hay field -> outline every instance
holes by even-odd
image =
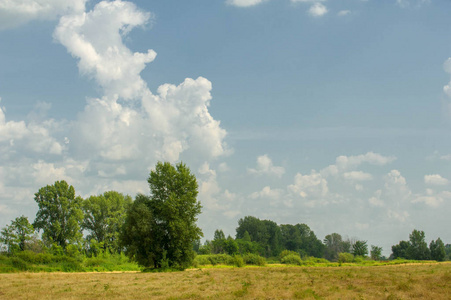
[[[161,273],[30,273],[0,274],[0,299],[204,299],[383,299],[451,299],[451,263],[442,263],[419,264],[386,266],[318,267],[293,267],[279,266],[232,268],[212,268],[188,270],[183,272]]]

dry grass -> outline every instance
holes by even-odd
[[[234,299],[238,298],[259,299],[424,299],[451,299],[451,263],[432,263],[407,265],[356,267],[263,267],[198,269],[172,273],[32,273],[0,274],[0,299],[145,299]]]

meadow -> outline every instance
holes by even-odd
[[[133,272],[88,273],[64,273],[60,272],[44,273],[31,273],[27,272],[0,274],[0,299],[158,299],[338,299],[451,299],[451,262],[443,263],[424,263],[372,266],[339,266],[317,267],[270,265],[264,267],[250,266],[240,268],[228,266],[220,266],[190,269],[182,272],[153,273]]]

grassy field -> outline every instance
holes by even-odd
[[[451,299],[451,263],[430,263],[426,264],[416,264],[381,266],[303,267],[274,266],[237,268],[225,267],[194,269],[182,272],[164,273],[23,273],[0,274],[0,299],[171,299],[234,299],[238,298],[251,299],[422,299]]]

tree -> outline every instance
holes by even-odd
[[[438,261],[444,261],[446,257],[445,245],[444,245],[443,241],[439,238],[435,241],[431,241],[429,247],[431,255],[431,259]]]
[[[89,242],[92,238],[98,243],[102,243],[103,247],[103,250],[108,250],[113,253],[122,251],[119,242],[119,232],[125,221],[127,207],[132,203],[132,198],[115,191],[104,192],[104,195],[92,196],[83,201],[82,207],[84,214],[82,228],[87,230],[91,233],[86,238]]]
[[[352,246],[352,254],[355,256],[365,256],[368,254],[368,250],[367,241],[363,241],[357,240]]]
[[[372,260],[380,260],[382,255],[382,247],[378,247],[378,246],[371,245],[371,249],[370,254]]]
[[[140,265],[159,269],[167,267],[181,269],[188,267],[194,256],[191,244],[202,236],[202,230],[196,225],[197,216],[201,211],[201,203],[197,201],[198,185],[195,177],[184,163],[179,163],[175,167],[167,162],[159,162],[151,172],[148,180],[151,196],[139,195],[128,211],[121,237],[129,255],[135,258]]]
[[[226,240],[225,236],[222,230],[215,230],[214,234],[214,238],[212,242],[213,250],[212,248],[212,253],[215,254],[220,254],[225,252],[225,248]]]
[[[429,249],[425,240],[425,235],[424,231],[413,230],[409,237],[410,239],[410,244],[407,250],[407,259],[422,260],[426,260],[430,258],[430,253]]]
[[[36,230],[43,230],[43,236],[48,242],[55,243],[65,249],[69,244],[78,243],[82,237],[80,226],[83,219],[83,213],[81,209],[81,205],[83,200],[81,197],[75,197],[75,190],[73,186],[69,186],[66,181],[57,181],[52,185],[48,185],[40,189],[35,195],[35,200],[38,204],[38,211],[33,225]]]
[[[332,261],[336,261],[338,258],[338,254],[343,252],[347,252],[349,251],[346,242],[344,242],[341,235],[337,233],[333,233],[325,236],[324,243],[326,248],[325,249],[325,258]]]
[[[393,259],[401,258],[408,259],[408,255],[407,251],[410,245],[410,243],[406,241],[400,241],[398,245],[393,245],[392,248],[392,255],[391,255]]]

